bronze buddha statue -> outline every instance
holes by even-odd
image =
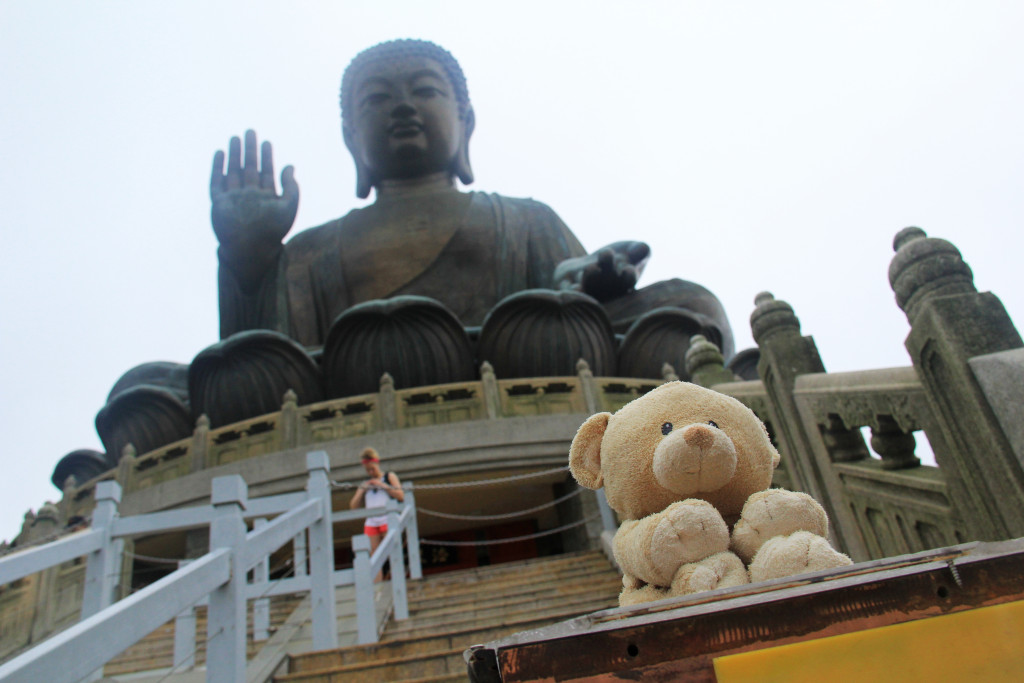
[[[680,280],[660,282],[637,291],[634,287],[651,251],[642,241],[617,242],[590,255],[552,209],[537,201],[456,189],[455,178],[468,185],[473,181],[468,146],[476,122],[461,67],[447,51],[426,41],[402,40],[379,44],[359,54],[346,70],[341,84],[342,133],[357,168],[357,196],[365,198],[375,189],[375,201],[336,220],[302,232],[283,243],[297,212],[299,189],[290,166],[281,173],[282,194],[276,192],[271,145],[265,141],[258,151],[255,132],[231,140],[228,153],[216,152],[211,179],[212,221],[218,240],[221,341],[200,352],[189,365],[150,362],[127,372],[115,386],[95,421],[106,455],[72,453],[54,476],[86,476],[97,464],[114,465],[128,442],[145,451],[186,436],[202,414],[212,428],[279,410],[285,393],[301,404],[377,391],[386,371],[397,389],[474,380],[481,362],[488,360],[499,378],[573,375],[579,358],[585,358],[596,376],[660,377],[667,361],[686,379],[684,358],[691,337],[699,333],[718,344],[727,359],[733,354],[732,334],[722,306],[708,289]]]
[[[296,214],[299,192],[291,166],[281,173],[282,194],[276,194],[271,145],[264,141],[259,160],[255,132],[230,141],[225,174],[223,151],[215,155],[211,180],[212,222],[219,241],[221,337],[251,329],[277,330],[311,349],[323,345],[336,318],[354,305],[406,295],[426,296],[445,305],[467,329],[479,326],[498,302],[525,289],[570,290],[592,296],[603,306],[615,331],[621,334],[645,312],[666,306],[688,313],[706,336],[717,341],[727,358],[733,354],[732,332],[721,304],[708,289],[676,279],[637,291],[633,288],[650,254],[643,242],[617,242],[590,255],[550,207],[537,201],[455,189],[455,177],[468,186],[473,180],[468,147],[476,123],[463,72],[449,52],[427,41],[399,40],[378,45],[358,54],[344,73],[341,91],[342,133],[357,169],[357,195],[365,199],[374,188],[375,202],[321,226],[306,230],[282,244]]]

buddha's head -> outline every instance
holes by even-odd
[[[463,72],[451,54],[433,43],[419,40],[398,40],[379,44],[358,54],[345,71],[341,87],[342,130],[345,142],[355,161],[357,172],[357,196],[366,198],[371,188],[386,180],[408,180],[444,172],[468,185],[474,180],[468,156],[468,145],[475,121]]]

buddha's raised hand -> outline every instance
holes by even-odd
[[[227,169],[224,173],[224,152],[219,150],[215,153],[210,183],[210,194],[212,202],[211,218],[214,231],[221,245],[234,251],[251,252],[267,245],[279,244],[291,227],[296,215],[299,199],[299,188],[294,179],[294,169],[289,164],[281,173],[282,194],[278,195],[275,187],[272,148],[269,142],[264,142],[261,149],[262,163],[258,165],[256,133],[249,129],[245,134],[244,162],[242,157],[241,142],[238,137],[232,137],[229,146]]]

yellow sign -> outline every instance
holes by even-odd
[[[819,683],[823,680],[853,681],[920,682],[937,683],[943,681],[1024,681],[1024,600],[861,631],[716,658],[714,668],[719,683]]]

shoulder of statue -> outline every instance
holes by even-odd
[[[522,221],[531,227],[554,225],[564,225],[557,213],[548,205],[532,198],[526,198],[510,197],[496,193],[472,192],[474,201],[488,204],[491,208],[496,209],[510,221]]]
[[[526,210],[548,211],[553,213],[553,210],[546,204],[532,198],[511,197],[497,193],[475,191],[471,191],[470,194],[477,198],[493,203],[516,207]]]
[[[335,238],[339,231],[343,229],[344,224],[352,214],[362,209],[355,209],[344,216],[314,227],[305,229],[292,236],[285,245],[289,252],[312,250],[317,250],[326,242]]]

